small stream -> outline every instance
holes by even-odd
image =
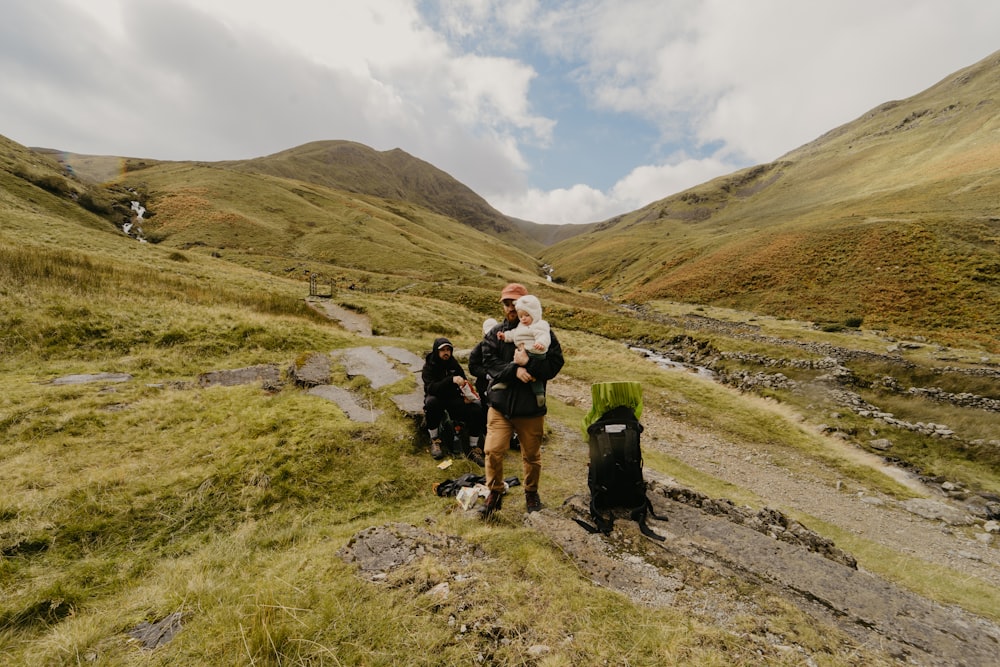
[[[135,216],[133,220],[126,222],[122,226],[122,232],[128,236],[135,238],[141,243],[146,243],[141,225],[146,211],[139,201],[131,201],[131,209]]]
[[[667,370],[673,370],[691,372],[708,379],[717,380],[717,374],[709,368],[674,361],[668,357],[648,349],[632,346],[628,349],[641,353],[645,357],[655,363],[660,367]]]

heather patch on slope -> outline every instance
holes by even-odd
[[[541,253],[559,279],[623,299],[642,300],[660,298],[730,307],[805,320],[835,322],[857,317],[899,335],[926,335],[951,345],[974,345],[996,353],[996,331],[1000,325],[1000,211],[1000,145],[997,141],[995,103],[1000,55],[995,54],[907,100],[887,103],[775,161],[721,177],[600,224],[590,232],[559,243]]]

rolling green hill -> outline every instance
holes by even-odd
[[[367,282],[366,274],[394,276],[397,288],[413,280],[444,283],[514,272],[533,272],[535,260],[503,241],[412,203],[347,192],[299,180],[247,172],[211,165],[174,163],[128,173],[119,184],[148,192],[145,205],[151,217],[144,227],[159,243],[220,254],[271,272],[300,273],[309,270],[355,282]]]
[[[905,100],[888,102],[775,161],[721,177],[600,224],[590,232],[558,243],[541,254],[560,280],[627,300],[666,299],[731,307],[819,322],[841,322],[861,318],[867,327],[930,335],[942,341],[973,340],[994,350],[1000,326],[1000,52]]]
[[[224,301],[233,291],[250,290],[236,300],[250,302],[273,293],[307,295],[309,275],[318,274],[323,286],[416,298],[412,304],[386,301],[366,308],[381,333],[401,334],[407,331],[415,338],[436,333],[459,336],[479,331],[483,316],[496,315],[496,295],[504,284],[517,279],[545,297],[561,294],[560,301],[606,310],[600,300],[546,281],[537,260],[512,244],[416,204],[218,164],[155,161],[130,158],[67,156],[54,151],[31,150],[0,136],[0,248],[17,249],[18,261],[41,266],[66,263],[66,252],[80,252],[81,272],[90,265],[97,276],[114,266],[144,276],[136,293],[155,293],[160,280],[183,274],[182,287],[171,282],[165,293],[193,291],[212,302],[209,292],[216,289]],[[34,313],[29,304],[13,304],[5,310],[12,327],[36,332],[7,340],[31,347],[32,336],[44,337],[44,313]],[[472,309],[446,325],[431,317],[424,328],[419,322],[420,309],[443,313],[455,302]],[[125,222],[132,222],[149,244],[123,233]],[[142,202],[146,219],[137,220],[130,202]],[[118,176],[100,186],[91,181],[114,173]],[[413,317],[400,315],[409,308]]]
[[[700,328],[709,318],[625,309],[589,291],[544,280],[537,258],[510,243],[414,202],[231,165],[95,157],[69,163],[59,153],[34,151],[0,138],[0,455],[0,665],[329,664],[784,665],[803,660],[831,665],[896,664],[877,641],[856,640],[748,575],[726,563],[716,571],[687,546],[686,520],[664,521],[672,551],[654,552],[627,520],[607,542],[569,520],[565,503],[587,491],[587,446],[580,433],[590,383],[629,378],[645,387],[647,470],[719,499],[719,504],[785,511],[855,553],[861,566],[942,603],[997,621],[1000,593],[983,579],[946,565],[973,527],[915,529],[903,552],[808,512],[797,500],[821,489],[852,509],[861,493],[902,501],[910,493],[880,471],[846,456],[876,435],[893,438],[893,456],[932,475],[996,494],[995,414],[884,390],[887,367],[906,385],[937,385],[956,395],[997,396],[995,377],[945,371],[934,350],[906,349],[896,359],[867,351],[886,349],[884,337],[820,332],[785,321]],[[542,299],[568,360],[550,395],[544,459],[545,524],[532,524],[515,488],[498,525],[485,525],[433,491],[443,479],[482,470],[460,456],[444,471],[427,454],[426,431],[390,399],[415,387],[413,376],[381,389],[333,361],[330,380],[380,415],[371,423],[356,422],[334,403],[307,392],[284,371],[274,385],[204,386],[204,373],[263,364],[284,370],[313,355],[382,345],[422,354],[439,334],[468,349],[479,339],[482,318],[498,315],[497,293],[509,280],[520,280]],[[830,369],[794,363],[825,360],[829,342],[866,348],[843,362],[869,399],[910,420],[949,423],[961,439],[941,439],[876,423],[820,396],[768,389],[764,400],[693,374],[662,370],[629,344],[689,345],[735,374],[769,356],[789,355],[780,369],[804,383]],[[428,534],[430,551],[375,581],[341,556],[359,538],[388,525]],[[650,607],[587,575],[588,554],[607,554],[622,586],[635,587],[631,573],[652,572],[670,597]],[[367,316],[374,336],[355,333],[306,304],[307,276],[315,272],[337,284],[329,302]],[[725,468],[754,471],[764,458],[782,480],[795,472],[810,492],[775,495],[767,483],[730,481]],[[149,650],[134,639],[133,630],[173,617],[181,629],[165,645]],[[918,559],[911,548],[923,532],[964,536],[936,551],[940,561]],[[729,177],[743,195],[791,167],[778,166]],[[557,520],[593,550],[575,554],[556,539]],[[128,382],[58,383],[68,375],[128,375]],[[721,181],[682,202],[695,212],[723,189]],[[713,227],[694,214],[684,219],[703,241]],[[759,233],[730,219],[718,234]],[[787,346],[770,327],[816,343]],[[147,243],[123,232],[125,221],[142,227]],[[706,460],[704,468],[684,461],[682,451]],[[643,222],[623,226],[626,245]],[[145,221],[131,211],[133,200],[147,208]],[[734,465],[720,465],[713,452],[733,456]],[[848,439],[832,448],[829,428]],[[803,226],[803,239],[823,226]]]
[[[524,234],[512,220],[492,207],[479,195],[440,169],[399,149],[380,152],[362,144],[348,141],[318,141],[256,159],[236,162],[221,162],[219,166],[236,170],[295,179],[353,193],[372,195],[386,200],[410,202],[500,238],[528,252],[536,252],[542,248],[537,241]]]

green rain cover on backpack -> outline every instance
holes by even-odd
[[[632,381],[617,381],[611,382],[596,383],[591,386],[592,405],[590,410],[583,420],[583,428],[585,439],[588,434],[588,428],[611,410],[620,407],[628,407],[633,413],[636,420],[641,418],[643,407],[643,399],[641,383]]]
[[[580,525],[591,532],[609,533],[612,529],[615,509],[628,511],[631,519],[637,521],[643,534],[658,540],[664,539],[646,526],[646,515],[651,514],[657,518],[648,499],[642,471],[643,467],[640,440],[643,429],[638,417],[642,410],[642,389],[638,382],[612,382],[592,385],[592,408],[583,421],[589,445],[589,458],[588,484],[590,491],[590,516],[596,527],[577,520]]]

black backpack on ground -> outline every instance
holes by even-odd
[[[614,520],[613,510],[627,510],[631,519],[637,522],[643,534],[657,540],[665,539],[649,528],[645,521],[648,514],[658,519],[666,519],[656,515],[646,494],[640,440],[643,429],[631,408],[617,407],[603,414],[600,419],[587,427],[589,442],[589,463],[588,484],[590,491],[590,516],[596,527],[577,519],[578,523],[590,532],[611,533]]]

